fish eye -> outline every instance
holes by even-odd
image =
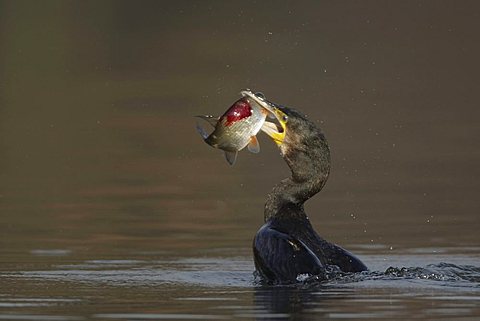
[[[287,115],[283,115],[282,117],[282,121],[285,122],[289,121],[288,120],[288,116]]]
[[[256,92],[258,93],[255,93],[255,96],[260,99],[263,100],[267,99],[266,98],[264,94],[260,92]]]

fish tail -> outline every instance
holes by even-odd
[[[204,128],[197,123],[196,126],[196,128],[198,132],[202,137],[204,140],[207,139],[208,135]]]
[[[219,117],[217,117],[210,115],[198,115],[194,117],[196,117],[204,120],[210,124],[211,126],[215,128],[219,120]]]

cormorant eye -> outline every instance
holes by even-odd
[[[288,116],[287,115],[283,115],[282,117],[282,121],[285,122],[287,122],[288,118]]]
[[[256,92],[258,93],[255,93],[255,96],[260,99],[263,100],[267,99],[266,98],[264,94],[260,92]]]

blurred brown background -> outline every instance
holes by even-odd
[[[234,167],[228,166],[221,153],[204,144],[196,132],[194,114],[222,114],[246,87],[263,92],[269,100],[299,109],[318,122],[328,137],[333,155],[332,175],[323,192],[307,204],[307,211],[320,234],[351,249],[380,251],[437,248],[478,251],[479,179],[479,56],[480,4],[476,1],[325,1],[319,2],[225,1],[1,1],[0,10],[0,249],[4,258],[33,249],[67,249],[77,255],[124,255],[124,251],[200,251],[215,248],[248,249],[256,229],[262,224],[264,197],[275,183],[290,173],[272,142],[260,136],[262,152],[256,156],[243,151]]]

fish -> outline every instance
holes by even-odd
[[[267,116],[273,117],[272,112],[262,93],[254,93],[249,89],[245,89],[239,93],[243,96],[238,100],[220,117],[216,117],[209,115],[205,115],[195,116],[204,120],[214,127],[213,133],[208,134],[204,128],[197,123],[197,130],[205,142],[211,146],[220,149],[224,151],[226,160],[230,165],[234,165],[237,158],[238,152],[247,147],[250,152],[255,153],[260,153],[260,146],[256,135],[263,127]]]

